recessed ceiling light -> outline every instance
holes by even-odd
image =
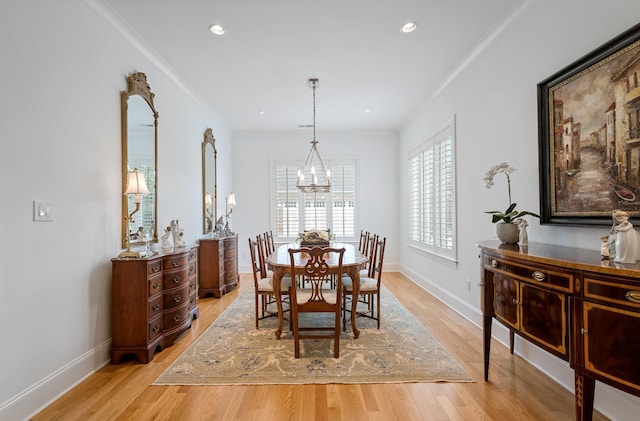
[[[372,110],[370,108],[366,107],[367,108],[364,108],[363,112],[366,113],[370,113]]]
[[[403,25],[402,24],[401,31],[404,33],[409,33],[414,31],[417,27],[417,23],[415,22],[408,22]]]
[[[221,25],[217,24],[213,24],[209,26],[209,29],[213,34],[221,36],[226,34],[227,32],[225,28]]]
[[[265,113],[265,111],[261,110],[260,109],[257,113],[259,114],[257,115],[264,115]]]

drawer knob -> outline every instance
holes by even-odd
[[[629,291],[625,294],[625,298],[630,301],[634,303],[640,303],[640,291]]]
[[[175,276],[173,279],[174,284],[176,284],[180,283],[180,278],[179,276]]]
[[[491,266],[494,268],[496,268],[498,265],[497,261],[494,259],[492,259],[491,262]]]
[[[173,301],[177,303],[181,302],[181,297],[180,295],[176,295],[175,297],[174,295]]]
[[[160,286],[160,284],[158,283],[154,283],[153,286],[154,289],[158,289]]]
[[[539,271],[534,271],[531,276],[534,280],[542,282],[543,280],[544,282],[546,278],[545,274]]]
[[[581,334],[585,335],[588,334],[588,330],[584,328],[581,328],[580,330]]]
[[[172,263],[172,264],[174,268],[179,266],[179,262],[178,260],[174,260]]]
[[[156,303],[156,304],[153,305],[152,310],[156,311],[157,310],[160,308],[160,305]]]
[[[178,314],[176,315],[172,318],[174,322],[176,322],[180,320],[181,318],[182,317]]]
[[[159,264],[154,264],[151,269],[153,271],[151,272],[155,272],[159,271]]]
[[[160,330],[160,329],[159,325],[154,326],[152,329],[155,333],[156,332]]]

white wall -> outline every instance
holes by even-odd
[[[201,145],[204,129],[212,126],[221,156],[230,155],[230,132],[213,111],[200,103],[176,84],[159,62],[137,49],[93,10],[99,1],[62,0],[54,2],[38,1],[2,3],[0,15],[0,49],[3,53],[2,76],[0,80],[0,137],[2,144],[0,163],[1,230],[4,239],[0,244],[0,295],[3,344],[0,349],[0,420],[22,420],[109,360],[111,329],[111,258],[120,253],[121,205],[121,166],[120,91],[126,89],[126,76],[135,71],[145,72],[153,92],[159,116],[159,222],[166,225],[170,219],[179,218],[187,239],[194,243],[201,233]],[[36,199],[54,201],[55,217],[53,222],[32,222],[32,201]],[[221,163],[218,171],[220,188],[227,189],[231,182],[230,162]]]
[[[357,158],[359,169],[359,206],[360,228],[387,237],[387,247],[385,251],[385,267],[397,267],[399,240],[397,236],[398,228],[397,207],[395,201],[398,183],[397,164],[397,136],[395,132],[379,131],[317,131],[316,137],[319,142],[318,149],[323,160],[344,157]],[[269,230],[275,231],[270,218],[270,188],[269,171],[272,159],[305,159],[309,151],[312,134],[310,130],[256,132],[252,131],[234,132],[232,145],[233,187],[237,202],[231,218],[233,230],[239,233],[239,265],[241,271],[250,272],[251,268],[248,253],[248,238]],[[229,191],[219,191],[219,197],[225,197]]]
[[[407,123],[400,132],[399,171],[401,182],[406,182],[406,159],[408,151],[425,139],[455,114],[457,120],[458,220],[459,264],[454,268],[434,261],[402,244],[399,249],[402,271],[480,325],[479,259],[476,241],[495,238],[495,227],[483,211],[506,208],[508,202],[505,179],[496,178],[496,185],[488,191],[483,184],[484,173],[493,165],[506,161],[520,170],[512,175],[512,195],[520,210],[539,210],[537,114],[536,84],[637,23],[640,15],[640,4],[637,0],[587,1],[538,0],[529,2],[514,19],[498,31],[479,55],[471,59],[455,78],[442,89],[439,95],[430,99]],[[585,228],[550,226],[540,226],[539,221],[530,219],[529,240],[587,248],[599,249],[599,238],[608,228]],[[640,399],[598,384],[595,405],[614,420],[634,420],[640,410]],[[526,343],[518,341],[517,351],[572,390],[573,376],[567,365]],[[401,189],[399,216],[407,215],[408,191]],[[401,217],[399,239],[408,231],[407,220]],[[467,278],[472,281],[472,292],[465,289]],[[494,328],[504,341],[506,330]]]

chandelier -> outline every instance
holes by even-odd
[[[311,149],[303,166],[298,172],[298,179],[296,185],[299,190],[306,193],[329,192],[331,188],[330,173],[325,168],[317,148],[318,142],[316,139],[316,90],[319,80],[312,78],[308,82],[313,91],[313,139],[311,142]]]

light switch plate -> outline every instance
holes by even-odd
[[[53,221],[53,202],[49,201],[37,200],[33,200],[33,220],[37,222],[42,222]]]

